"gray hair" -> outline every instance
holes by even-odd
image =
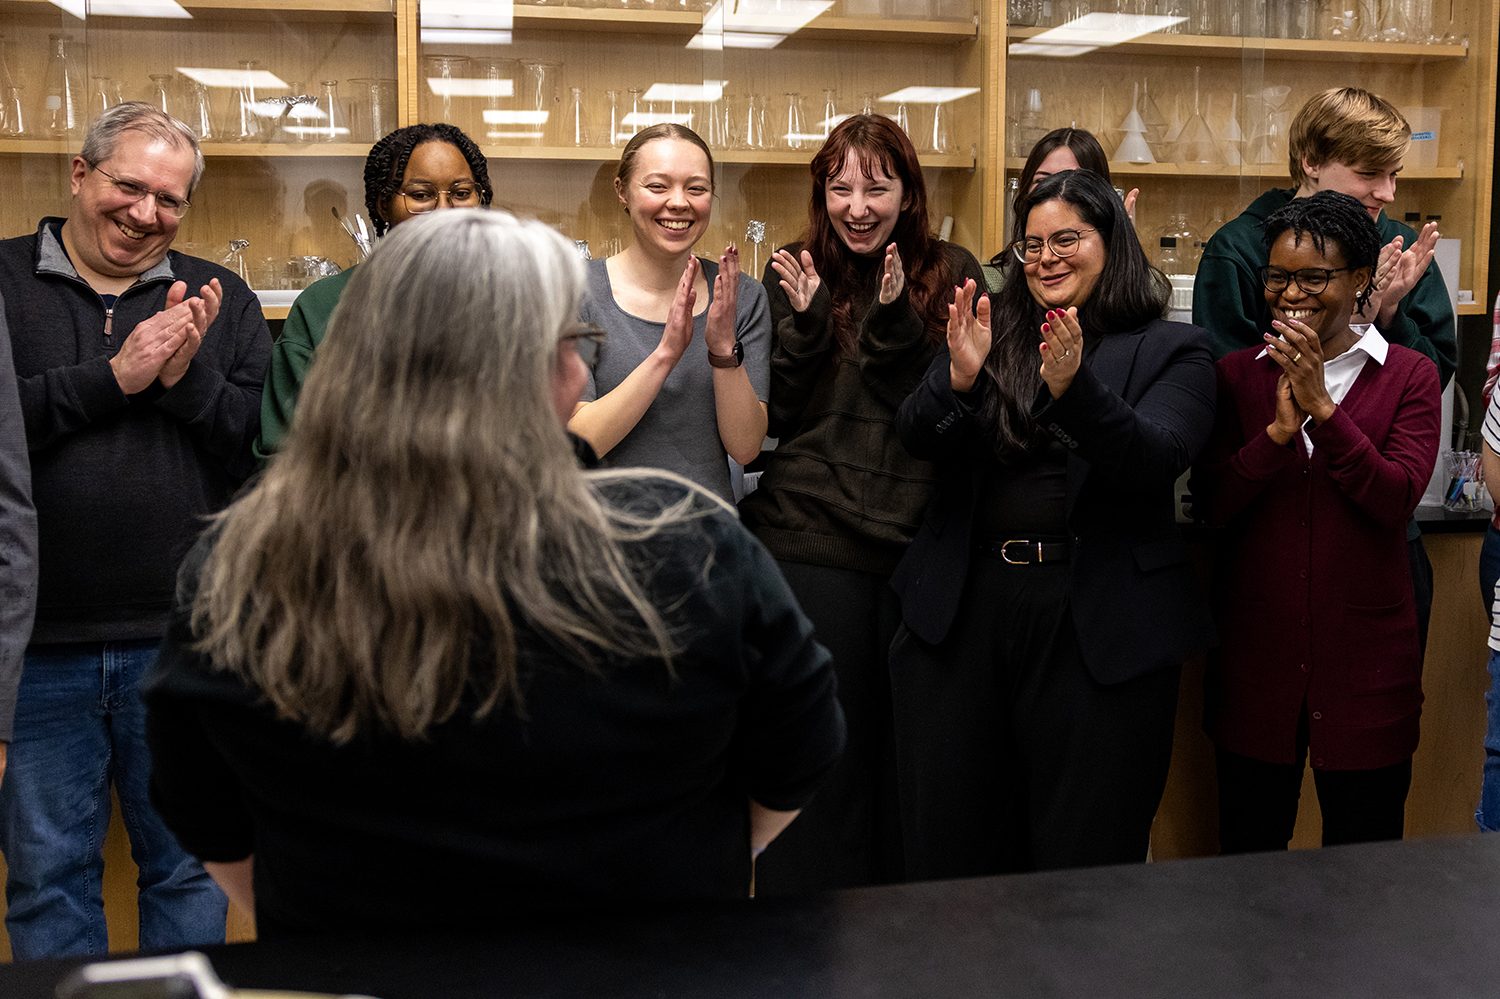
[[[192,150],[194,154],[194,165],[188,193],[189,198],[196,188],[204,172],[205,164],[198,138],[189,126],[153,105],[138,100],[118,104],[101,113],[91,126],[85,138],[80,155],[91,166],[96,166],[112,157],[122,135],[130,131],[141,132],[153,138]]]
[[[620,659],[660,663],[670,673],[678,638],[647,592],[639,543],[716,509],[704,491],[669,473],[584,471],[550,397],[561,363],[560,341],[574,326],[584,286],[583,266],[570,242],[542,223],[495,211],[452,211],[423,216],[394,228],[344,289],[306,381],[289,436],[258,485],[221,515],[221,531],[205,569],[192,614],[194,635],[214,663],[257,687],[280,714],[338,742],[374,728],[418,739],[477,692],[479,716],[504,703],[522,708],[517,637],[531,631],[580,666]],[[630,485],[652,475],[678,483],[665,489]]]

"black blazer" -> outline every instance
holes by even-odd
[[[1136,332],[1086,338],[1083,364],[1068,391],[1054,402],[1043,385],[1033,408],[1040,425],[1068,448],[1066,521],[1075,547],[1070,565],[1072,614],[1084,662],[1099,683],[1115,683],[1179,664],[1212,642],[1212,620],[1195,582],[1174,514],[1173,486],[1208,440],[1213,424],[1216,387],[1213,359],[1203,329],[1157,319]],[[986,381],[962,400],[951,389],[946,351],[933,360],[922,382],[900,407],[896,430],[914,456],[939,462],[939,487],[922,526],[892,578],[908,630],[930,645],[940,643],[951,629],[967,577],[975,507],[988,475],[998,473],[991,432],[976,418],[982,391],[994,391]]]

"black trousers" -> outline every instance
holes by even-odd
[[[1433,570],[1421,536],[1408,541],[1408,554],[1417,614],[1420,649],[1425,657],[1428,631],[1434,595]]]
[[[1221,853],[1226,854],[1286,850],[1295,828],[1308,744],[1305,725],[1299,731],[1297,761],[1291,764],[1270,763],[1221,750],[1217,751]],[[1405,805],[1412,778],[1411,758],[1390,766],[1371,770],[1341,771],[1314,769],[1314,780],[1322,817],[1324,846],[1397,839],[1403,838]]]
[[[891,651],[904,842],[908,877],[925,879],[1144,861],[1150,828],[1163,791],[1170,759],[1180,670],[1162,670],[1118,685],[1102,686],[1088,672],[1077,646],[1068,594],[1068,565],[1013,567],[982,555],[973,561],[955,626],[940,647],[929,646],[902,629]]]
[[[762,897],[895,882],[903,872],[892,738],[888,650],[899,620],[899,605],[885,575],[780,561],[780,568],[816,630],[817,639],[830,650],[847,727],[847,744],[842,758],[801,815],[763,853],[756,863],[756,892]]]

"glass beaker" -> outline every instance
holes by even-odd
[[[164,113],[175,117],[175,102],[172,97],[171,90],[172,74],[148,74],[152,85],[149,102]]]
[[[570,88],[570,109],[568,118],[569,138],[571,145],[581,147],[591,145],[592,141],[591,130],[588,123],[582,88],[575,86]]]
[[[48,36],[50,53],[44,79],[42,129],[48,135],[54,137],[74,137],[82,135],[85,127],[85,93],[80,77],[79,60],[72,57],[73,38],[65,34],[53,34]]]
[[[537,133],[536,140],[541,141],[546,135],[556,134],[559,128],[557,109],[560,104],[558,85],[562,63],[539,60],[521,60],[519,64],[522,84],[521,107],[535,114],[535,121],[528,123],[528,130]]]
[[[351,129],[358,137],[372,142],[381,139],[395,128],[396,96],[396,80],[383,78],[356,78],[349,81],[355,89],[355,114],[358,120],[351,125]]]
[[[428,90],[437,101],[436,109],[431,104],[427,105],[442,122],[454,123],[455,81],[469,77],[471,61],[466,55],[428,54],[423,59],[424,77]]]

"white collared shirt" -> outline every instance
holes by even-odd
[[[1388,353],[1389,345],[1373,324],[1355,324],[1350,327],[1357,335],[1356,342],[1347,350],[1338,356],[1324,362],[1324,379],[1326,390],[1335,405],[1340,405],[1369,359],[1383,365]],[[1313,444],[1308,431],[1309,420],[1303,424],[1301,435],[1308,455],[1313,453]],[[1256,359],[1267,357],[1268,351],[1263,349]]]

